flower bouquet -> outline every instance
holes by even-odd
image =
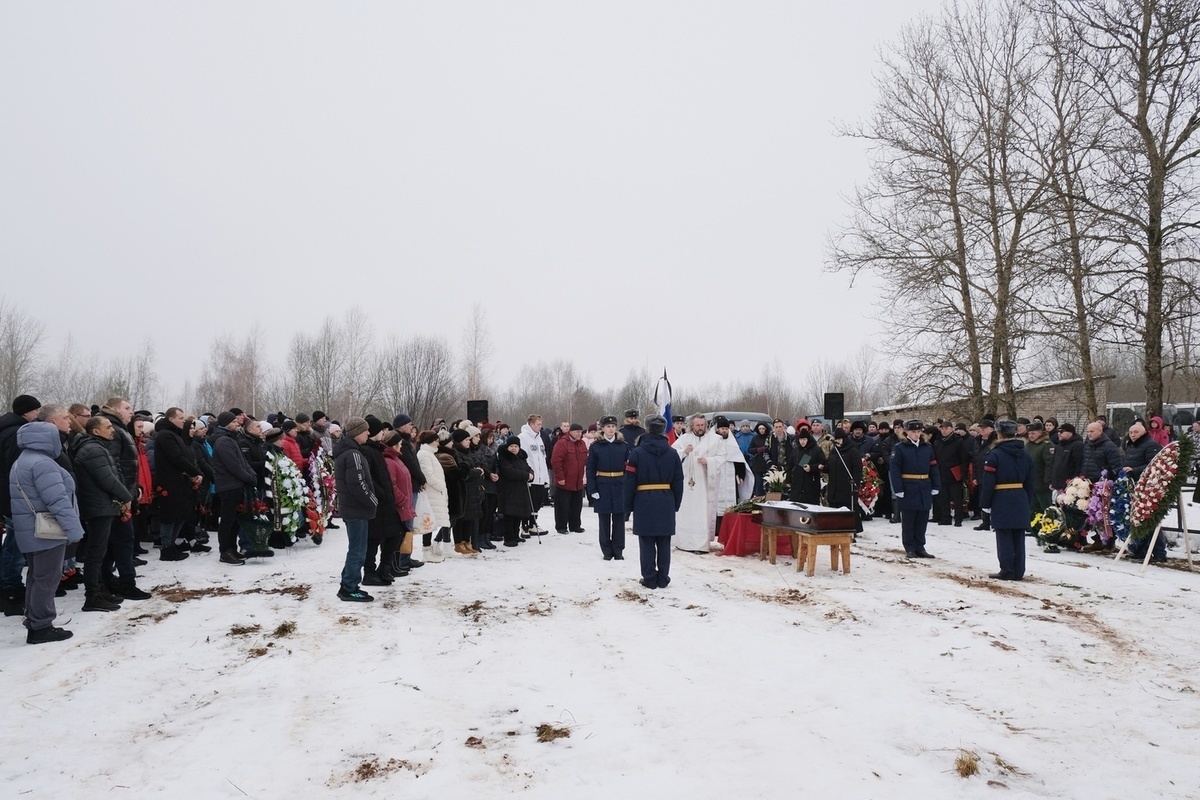
[[[1190,437],[1184,437],[1163,447],[1146,468],[1134,487],[1130,512],[1130,540],[1136,542],[1149,538],[1161,523],[1169,510],[1178,502],[1180,493],[1187,476],[1187,466],[1191,461],[1193,447]]]
[[[242,503],[237,506],[239,525],[249,543],[246,553],[248,557],[263,557],[273,555],[273,551],[269,547],[269,541],[273,525],[271,509],[269,505],[261,499],[256,497]]]
[[[861,506],[868,515],[872,514],[879,495],[882,483],[876,470],[869,460],[864,460],[858,494],[858,498]]]
[[[334,477],[332,456],[322,448],[317,448],[309,460],[309,483],[312,488],[305,513],[312,542],[318,546],[322,543],[324,533],[333,512],[335,501]]]
[[[1056,501],[1063,518],[1064,536],[1068,530],[1072,536],[1071,541],[1062,543],[1080,551],[1086,543],[1086,537],[1082,532],[1086,530],[1088,522],[1088,510],[1091,503],[1092,483],[1084,477],[1076,477],[1070,481]]]
[[[766,500],[779,500],[788,489],[786,474],[777,467],[774,467],[764,474],[764,482],[766,489]]]
[[[1114,537],[1123,541],[1129,536],[1130,528],[1130,508],[1134,483],[1127,475],[1123,475],[1114,481],[1108,507],[1108,523]]]
[[[1033,517],[1031,524],[1037,534],[1038,541],[1047,553],[1055,553],[1060,552],[1060,546],[1071,547],[1078,535],[1076,530],[1066,525],[1062,507],[1053,505]]]

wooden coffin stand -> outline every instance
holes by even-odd
[[[758,504],[763,516],[759,554],[760,560],[769,558],[771,564],[775,564],[777,552],[777,537],[782,535],[791,537],[792,552],[796,554],[796,570],[800,571],[802,563],[807,576],[814,576],[817,547],[830,546],[831,569],[838,570],[840,560],[843,573],[850,573],[850,545],[857,527],[856,513],[852,510],[804,504],[788,501],[773,501]]]

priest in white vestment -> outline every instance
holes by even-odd
[[[684,498],[678,513],[673,544],[677,549],[695,552],[708,552],[717,528],[717,517],[724,514],[724,509],[739,502],[739,496],[748,497],[754,481],[747,479],[745,458],[729,430],[730,422],[722,417],[714,418],[714,430],[709,431],[705,418],[698,414],[693,416],[687,432],[678,437],[673,447],[680,456],[684,470]]]

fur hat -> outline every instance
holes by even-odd
[[[600,426],[610,425],[618,425],[618,419],[613,415],[606,415],[601,418],[599,422]]]
[[[269,427],[262,431],[263,438],[269,442],[273,442],[279,439],[285,432],[280,428],[274,427]]]
[[[42,405],[39,400],[31,395],[23,394],[16,397],[12,402],[12,411],[18,415],[23,416],[32,411],[40,409]]]
[[[667,422],[664,416],[653,414],[645,420],[647,431],[651,433],[662,434],[666,432]]]
[[[624,411],[624,417],[628,418],[636,419],[641,415],[637,408],[632,408]]]
[[[1011,437],[1015,436],[1017,432],[1018,422],[1010,419],[1001,419],[996,424],[996,428],[1000,435],[1007,437]]]
[[[920,420],[912,419],[905,422],[904,426],[905,430],[911,431],[914,430],[919,430],[923,431],[925,427],[924,423]]]
[[[369,431],[369,427],[367,421],[360,417],[355,417],[349,419],[345,425],[343,431],[343,435],[347,438],[353,439],[365,431]]]

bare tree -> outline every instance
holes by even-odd
[[[1064,25],[1082,45],[1075,51],[1089,86],[1114,118],[1113,135],[1096,154],[1106,165],[1105,195],[1078,198],[1105,216],[1111,228],[1110,237],[1128,251],[1135,290],[1124,295],[1142,346],[1147,411],[1159,414],[1163,399],[1164,329],[1179,321],[1164,300],[1172,289],[1192,291],[1178,276],[1179,265],[1194,262],[1194,233],[1200,221],[1196,204],[1195,161],[1200,152],[1196,142],[1200,113],[1200,0],[1058,0],[1042,4],[1045,14],[1061,13]]]
[[[97,361],[95,357],[83,357],[78,351],[73,337],[68,335],[56,359],[44,369],[40,383],[46,402],[72,403],[77,402],[93,403],[101,402],[108,397],[101,397],[100,377],[97,371]]]
[[[404,412],[410,415],[419,425],[429,426],[436,417],[449,417],[459,401],[455,378],[455,360],[451,347],[441,339],[418,337],[403,342],[393,337],[378,356],[379,381],[378,401],[388,413]]]
[[[4,297],[0,297],[0,390],[4,404],[19,395],[33,391],[36,387],[38,359],[44,339],[44,327],[40,320],[35,319]]]
[[[237,406],[258,417],[266,413],[259,408],[267,408],[262,402],[264,385],[269,373],[260,356],[262,340],[262,329],[256,324],[240,342],[228,335],[218,337],[209,350],[209,355],[196,390],[196,401],[202,410],[217,412]]]
[[[487,398],[491,374],[491,363],[494,352],[486,317],[486,311],[482,303],[476,302],[473,308],[462,336],[462,359],[461,382],[465,396],[469,400]]]
[[[152,338],[147,338],[143,343],[142,347],[135,355],[123,357],[119,356],[113,358],[105,365],[99,379],[99,397],[127,397],[136,408],[146,407],[153,411],[161,399],[161,388],[156,367],[156,355]]]

